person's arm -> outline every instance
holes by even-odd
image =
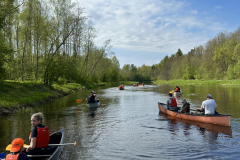
[[[38,131],[37,127],[34,127],[32,130],[31,134],[30,145],[28,147],[24,147],[26,148],[26,152],[28,152],[33,149],[35,148],[36,144],[36,142]]]
[[[35,148],[36,144],[36,139],[38,138],[35,137],[30,139],[32,140],[31,141],[29,146],[27,147],[26,148],[26,152],[28,152],[33,149]]]
[[[206,107],[204,107],[205,105],[205,101],[203,101],[201,107],[202,108],[197,108],[198,111],[204,111],[202,110]]]
[[[167,101],[167,108],[169,108],[169,98]]]

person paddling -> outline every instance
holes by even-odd
[[[179,87],[180,86],[175,86],[177,87],[173,90],[176,92],[180,92],[181,91]]]
[[[213,100],[212,95],[208,94],[206,98],[208,99],[204,101],[203,100],[201,108],[197,108],[198,111],[200,111],[204,112],[205,115],[215,115],[217,108],[217,106],[215,100]]]
[[[89,102],[87,103],[95,103],[97,100],[97,98],[94,94],[96,93],[93,91],[91,91],[91,93],[86,100]]]
[[[176,98],[172,97],[172,93],[169,93],[169,99],[167,101],[167,109],[169,109],[177,112],[178,110]]]
[[[48,151],[47,147],[49,142],[50,137],[49,136],[49,131],[47,126],[43,125],[43,114],[39,112],[40,113],[36,113],[31,116],[31,123],[32,127],[33,127],[29,136],[30,145],[27,147],[26,148],[26,152],[29,152],[29,155],[36,155],[43,154],[47,154],[51,151]]]
[[[185,113],[188,114],[190,110],[190,105],[185,98],[184,100],[183,98],[182,104],[183,102],[183,105],[181,113]]]
[[[28,157],[25,153],[22,152],[26,149],[24,147],[24,143],[23,139],[19,138],[17,138],[13,140],[11,144],[12,146],[10,150],[10,155],[9,153],[6,157],[6,159],[1,159],[4,160],[32,160],[29,158]]]

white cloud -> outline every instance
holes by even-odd
[[[222,9],[222,6],[218,5],[219,6],[215,6],[216,9]]]
[[[214,21],[209,17],[199,15],[197,10],[194,9],[190,10],[186,7],[190,5],[184,2],[172,0],[120,0],[79,0],[80,6],[84,7],[92,18],[95,27],[98,31],[96,41],[96,45],[102,45],[106,39],[112,39],[111,43],[114,47],[119,48],[136,51],[156,52],[163,53],[175,53],[179,47],[185,52],[189,51],[193,46],[204,44],[206,40],[211,38],[221,31],[223,31],[223,25],[219,25],[219,23]]]
[[[198,14],[198,11],[196,10],[192,10],[191,13],[194,14]]]

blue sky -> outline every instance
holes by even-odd
[[[203,45],[209,40],[215,37],[218,33],[227,31],[232,32],[236,31],[240,26],[239,16],[240,14],[240,0],[77,0],[80,6],[86,9],[87,14],[91,16],[94,26],[98,31],[95,41],[97,46],[103,46],[104,40],[111,39],[112,51],[114,52],[120,63],[121,68],[125,64],[133,64],[137,66],[146,65],[152,65],[158,63],[167,55],[174,54],[180,48],[183,52],[185,54],[196,46]]]

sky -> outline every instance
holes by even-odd
[[[160,62],[166,55],[170,56],[176,53],[179,48],[182,50],[183,54],[185,54],[196,46],[203,45],[221,32],[235,32],[240,26],[240,8],[240,0],[76,0],[80,6],[84,8],[87,13],[91,18],[93,25],[97,30],[97,36],[94,43],[101,48],[106,40],[111,39],[111,51],[114,52],[120,63],[121,69],[126,64],[133,64],[138,67],[142,66],[143,64],[151,66]]]

